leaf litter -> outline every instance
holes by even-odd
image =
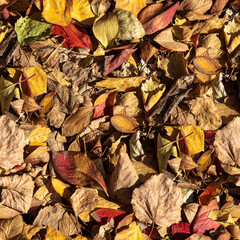
[[[0,1],[0,65],[1,69],[0,84],[0,130],[0,239],[74,239],[78,240],[103,239],[109,240],[166,239],[183,240],[210,239],[239,239],[240,233],[239,187],[240,183],[240,135],[239,78],[240,60],[239,56],[240,36],[239,1],[219,0],[184,0],[180,1],[110,0],[64,0],[12,1]]]

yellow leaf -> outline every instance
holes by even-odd
[[[102,45],[106,48],[112,45],[114,41],[118,34],[119,28],[117,16],[114,13],[110,12],[96,19],[93,25],[93,32],[96,38],[100,41]]]
[[[37,67],[27,67],[23,69],[26,71],[28,77],[30,77],[31,77],[30,79],[28,80],[30,85],[31,93],[32,91],[32,96],[35,97],[47,92],[47,80],[46,73],[41,69]],[[34,76],[32,77],[31,76]]]
[[[234,219],[231,214],[231,213],[226,212],[223,210],[213,210],[208,214],[208,218],[209,218],[220,223],[226,227],[230,225],[235,225],[235,221],[239,220],[237,219],[239,218]]]
[[[198,56],[200,57],[196,57],[193,61],[193,64],[196,69],[200,72],[207,75],[214,75],[218,74],[221,69],[221,66],[213,59],[209,57],[203,56]]]
[[[71,240],[71,238],[64,235],[62,233],[55,229],[50,226],[47,226],[47,232],[45,236],[45,240]]]
[[[75,239],[74,237],[74,240],[88,240],[88,238],[78,235]]]
[[[135,77],[117,78],[108,78],[102,81],[96,83],[95,87],[101,87],[111,89],[115,89],[121,91],[130,91],[135,89],[139,87],[144,79],[146,79],[142,76],[137,76],[139,77]]]
[[[190,155],[193,155],[202,151],[204,151],[204,132],[198,127],[194,125],[184,125],[181,127],[178,128],[181,129],[182,127],[182,130],[185,136],[189,135],[185,140],[187,144],[189,151]],[[190,135],[188,134],[192,134]]]
[[[198,172],[202,172],[206,170],[207,170],[207,168],[211,165],[212,161],[212,153],[215,151],[213,150],[209,150],[205,152],[201,155],[201,156],[198,162],[199,166],[197,170]]]
[[[50,23],[59,25],[64,26],[68,26],[71,20],[71,14],[73,7],[73,1],[71,0],[43,0],[43,10],[42,15],[45,20]]]
[[[65,183],[60,180],[56,178],[52,177],[51,180],[54,190],[62,197],[68,199],[66,198],[70,198],[72,194],[72,191],[70,189],[70,185]]]
[[[91,9],[90,2],[87,0],[73,0],[73,9],[71,15],[72,13],[72,18],[76,20],[81,23],[88,25],[92,25],[94,20],[95,16],[92,11]]]
[[[7,25],[3,25],[3,21],[0,21],[0,43],[4,40],[5,36],[11,31],[12,27],[9,25],[11,24]]]
[[[119,114],[117,114],[111,118],[111,124],[119,131],[125,133],[133,133],[137,131],[138,129],[138,125],[135,120],[125,115]]]
[[[145,7],[146,7],[146,5],[145,0],[116,0],[116,8],[118,8],[126,10],[132,12],[136,17],[140,11]]]
[[[49,93],[45,96],[44,97],[41,103],[41,107],[39,111],[41,113],[39,114],[44,114],[48,112],[52,108],[54,103],[53,102],[53,98],[56,92],[51,92]]]
[[[32,146],[36,146],[45,145],[45,143],[48,139],[48,136],[50,132],[51,134],[51,130],[49,128],[43,127],[39,125],[37,125],[37,127],[31,131],[29,138],[29,145]]]
[[[116,234],[115,238],[113,239],[116,240],[142,240],[144,239],[140,229],[138,226],[133,226],[135,225],[133,224],[131,224],[130,227],[129,228],[122,231]],[[133,225],[132,227],[131,225],[132,225]]]

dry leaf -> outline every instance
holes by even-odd
[[[81,132],[90,122],[92,115],[93,115],[94,107],[80,107],[76,112],[72,114],[67,118],[63,124],[62,129],[62,135],[65,136],[72,136]]]
[[[199,208],[199,204],[197,203],[191,203],[187,205],[183,208],[183,209],[189,223],[191,224],[193,221],[197,213]]]
[[[116,199],[124,203],[129,204],[131,199],[133,188],[134,186],[137,182],[139,178],[137,173],[127,153],[120,153],[119,159],[117,164],[111,176],[109,187],[109,194],[113,197],[118,198]]]
[[[25,174],[21,175],[22,176],[17,175],[2,177],[0,179],[0,187],[2,188],[1,193],[1,205],[3,205],[18,211],[22,213],[27,213],[31,205],[34,187],[34,183],[32,179],[29,175]]]
[[[116,116],[111,117],[111,124],[119,131],[125,133],[135,133],[138,129],[138,125],[136,121],[129,117],[125,115],[120,114],[114,115]]]
[[[40,107],[33,98],[30,97],[24,94],[23,94],[22,98],[24,101],[23,107],[23,111],[30,112],[34,112],[40,109]]]
[[[26,143],[24,137],[24,132],[18,128],[14,121],[9,119],[6,115],[4,115],[0,117],[0,127],[1,131],[0,140],[0,167],[5,169],[7,170],[12,168],[17,165],[21,165],[23,162],[23,153],[24,149],[23,149]]]
[[[184,170],[191,170],[197,167],[199,165],[192,159],[193,158],[185,154],[182,154],[181,157],[182,160],[181,161],[180,168]]]
[[[192,11],[203,14],[208,11],[211,7],[213,3],[212,0],[206,0],[202,1],[194,0],[184,0],[180,5],[178,9],[180,11],[184,11],[189,10],[187,11]]]
[[[110,89],[115,89],[121,91],[130,91],[135,89],[139,87],[144,79],[146,78],[142,76],[138,76],[136,77],[116,78],[107,78],[104,80],[100,81],[95,84],[96,87],[102,87]]]
[[[133,191],[132,201],[131,202],[133,206],[133,210],[138,220],[144,223],[150,223],[154,222],[159,226],[167,227],[172,225],[174,223],[178,223],[181,219],[181,214],[182,196],[181,191],[174,183],[171,179],[167,177],[163,174],[152,176],[149,180],[148,180],[141,186]]]
[[[221,70],[221,66],[214,60],[212,58],[204,56],[199,56],[201,57],[196,57],[193,61],[194,67],[200,72],[207,75],[214,75],[218,74]]]
[[[62,197],[67,199],[70,198],[73,192],[69,184],[67,184],[58,179],[54,177],[52,177],[51,180],[52,185],[55,191]]]
[[[134,133],[129,141],[130,155],[131,160],[140,160],[141,158],[144,154],[144,152],[140,139],[141,134],[140,131],[136,131],[138,132]]]
[[[193,99],[189,103],[190,107],[190,111],[195,115],[196,122],[198,127],[199,127],[203,130],[215,130],[220,128],[222,124],[222,122],[221,118],[218,114],[218,111],[213,101],[212,97],[204,96],[205,97]]]
[[[133,226],[130,225],[129,228],[126,229],[116,234],[115,238],[113,239],[116,240],[127,240],[125,239],[132,240],[144,240],[142,233],[140,229],[137,225]]]
[[[36,234],[38,232],[43,228],[39,226],[37,226],[24,224],[23,231],[21,234],[20,240],[23,240],[32,239]]]
[[[240,167],[240,156],[239,145],[240,137],[239,133],[240,125],[240,118],[236,117],[223,128],[222,129],[217,131],[216,134],[215,138],[214,145],[216,148],[216,153],[218,158],[222,163],[224,165],[230,165],[235,166],[236,164]]]
[[[49,153],[48,154],[49,148],[46,146],[40,146],[35,149],[25,158],[25,162],[30,163],[33,165],[36,164],[42,163],[46,163],[48,162],[50,158]]]
[[[66,236],[54,228],[49,225],[47,227],[47,231],[45,236],[45,240],[59,240],[57,239],[62,240],[71,240],[71,238]]]
[[[43,10],[42,15],[45,20],[50,23],[58,25],[67,26],[68,26],[71,20],[71,14],[73,7],[73,1],[71,0],[53,0],[47,1],[49,0],[43,0]]]
[[[30,146],[34,146],[45,145],[45,143],[48,139],[48,135],[52,132],[51,131],[49,128],[43,127],[39,125],[37,125],[37,127],[32,130],[29,137],[29,144]]]
[[[194,234],[192,235],[185,240],[211,240],[211,237],[206,236],[204,235],[198,234]]]
[[[70,201],[76,217],[81,213],[83,212],[90,211],[94,210],[97,205],[98,199],[98,195],[97,190],[89,188],[78,188],[71,197],[70,200]]]
[[[165,48],[170,50],[175,51],[184,52],[188,50],[188,45],[184,43],[182,43],[174,39],[174,36],[172,32],[172,27],[170,27],[160,32],[154,39],[155,43],[156,42]]]

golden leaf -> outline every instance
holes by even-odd
[[[113,239],[116,240],[127,240],[125,239],[132,240],[142,240],[144,239],[141,232],[140,228],[135,224],[130,224],[129,228],[126,229],[116,234],[115,238]]]
[[[68,26],[71,20],[71,14],[73,7],[73,1],[71,0],[43,0],[43,10],[42,15],[45,20],[50,23],[59,25],[64,26]]]
[[[126,10],[132,12],[136,17],[140,11],[145,7],[146,7],[146,4],[144,0],[116,0],[116,8],[118,8]]]
[[[51,134],[51,130],[49,128],[43,127],[39,125],[37,125],[37,127],[31,131],[29,138],[29,145],[32,146],[36,146],[45,145],[45,143],[48,139],[48,136],[50,132]]]

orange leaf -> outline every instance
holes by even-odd
[[[200,72],[207,75],[214,75],[218,74],[221,70],[221,66],[213,59],[209,57],[204,56],[201,56],[197,57],[193,60],[193,64],[196,69]]]
[[[138,125],[135,120],[125,115],[117,114],[111,118],[111,123],[119,132],[128,133],[135,133],[138,129]]]

